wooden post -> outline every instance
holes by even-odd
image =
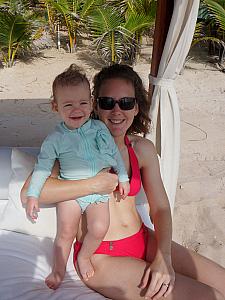
[[[170,24],[173,12],[174,6],[174,0],[157,0],[157,11],[156,16],[154,36],[153,47],[152,59],[151,63],[150,74],[155,77],[157,76],[159,65],[163,51],[166,39]],[[156,148],[159,155],[161,154],[161,141],[160,143],[161,138],[160,121],[160,115],[158,111],[156,134]],[[149,82],[148,98],[151,106],[151,102],[153,90],[153,86]],[[159,109],[160,112],[160,106]]]

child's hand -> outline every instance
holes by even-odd
[[[126,182],[119,182],[119,191],[122,197],[122,199],[125,199],[127,196],[130,190],[130,185],[128,181]]]
[[[40,210],[39,211],[38,199],[34,197],[27,197],[26,209],[26,213],[28,217],[35,221],[38,217],[38,213]]]

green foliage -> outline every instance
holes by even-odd
[[[141,44],[141,37],[146,29],[148,29],[154,24],[155,6],[155,1],[147,0],[126,0],[122,1],[112,0],[108,0],[105,5],[97,8],[95,10],[91,15],[90,21],[91,35],[97,48],[97,50],[103,60],[109,64],[126,60],[126,62],[133,63],[140,48]]]
[[[210,54],[218,53],[219,59],[219,63],[223,63],[224,59],[225,47],[225,43],[224,39],[225,35],[225,0],[203,0],[200,4],[199,17],[197,22],[193,39],[192,45],[199,43],[207,43],[208,45]]]
[[[209,11],[209,16],[212,17],[215,22],[222,31],[225,31],[225,11],[224,7],[225,5],[225,1],[218,1],[218,2],[210,0],[205,0],[204,3],[207,7]]]
[[[29,3],[25,0],[13,0],[7,1],[1,1],[0,6],[0,48],[1,54],[5,63],[7,67],[11,67],[13,65],[15,57],[20,53],[25,53],[31,49],[32,44],[33,40],[40,37],[42,30],[40,26],[40,22],[38,17],[29,9]]]
[[[0,26],[0,49],[8,65],[11,66],[16,55],[21,51],[27,51],[32,44],[33,39],[39,37],[43,27],[41,26],[36,13],[38,11],[49,22],[49,29],[51,33],[56,33],[56,28],[66,29],[68,36],[69,51],[74,53],[79,37],[88,36],[93,42],[100,56],[108,63],[113,63],[127,60],[132,64],[137,57],[141,44],[141,39],[146,30],[153,26],[156,10],[156,0],[36,0],[36,2],[29,0],[0,0],[1,23]],[[11,33],[13,37],[13,43],[10,35]],[[39,23],[39,32],[37,29]],[[4,20],[8,18],[7,22]]]
[[[94,44],[96,45],[97,51],[101,57],[104,61],[110,63],[114,63],[119,62],[129,46],[133,46],[128,42],[127,44],[127,38],[130,34],[122,25],[124,20],[122,16],[116,10],[109,6],[107,7],[99,7],[95,9],[92,13],[90,17],[90,23],[91,35],[94,40]]]
[[[11,67],[13,64],[15,56],[17,52],[20,48],[26,50],[30,48],[32,38],[32,34],[31,30],[30,25],[23,17],[19,15],[15,15],[11,13],[4,12],[0,12],[0,29],[1,27],[0,36],[0,48],[2,52],[4,61],[8,67]]]
[[[64,25],[66,26],[69,38],[69,46],[70,52],[74,52],[77,44],[77,37],[82,34],[80,33],[84,31],[85,31],[87,19],[88,16],[94,7],[97,5],[98,1],[92,0],[87,0],[83,1],[79,0],[51,0],[52,5],[57,11],[61,16],[64,21]]]

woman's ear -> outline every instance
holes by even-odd
[[[135,105],[135,115],[136,117],[139,111],[139,107],[137,103]]]
[[[51,102],[52,110],[54,112],[58,112],[58,105],[55,99],[54,98]]]

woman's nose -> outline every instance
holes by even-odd
[[[120,113],[121,110],[118,103],[115,103],[115,105],[113,109],[113,111],[118,112],[119,111]]]

